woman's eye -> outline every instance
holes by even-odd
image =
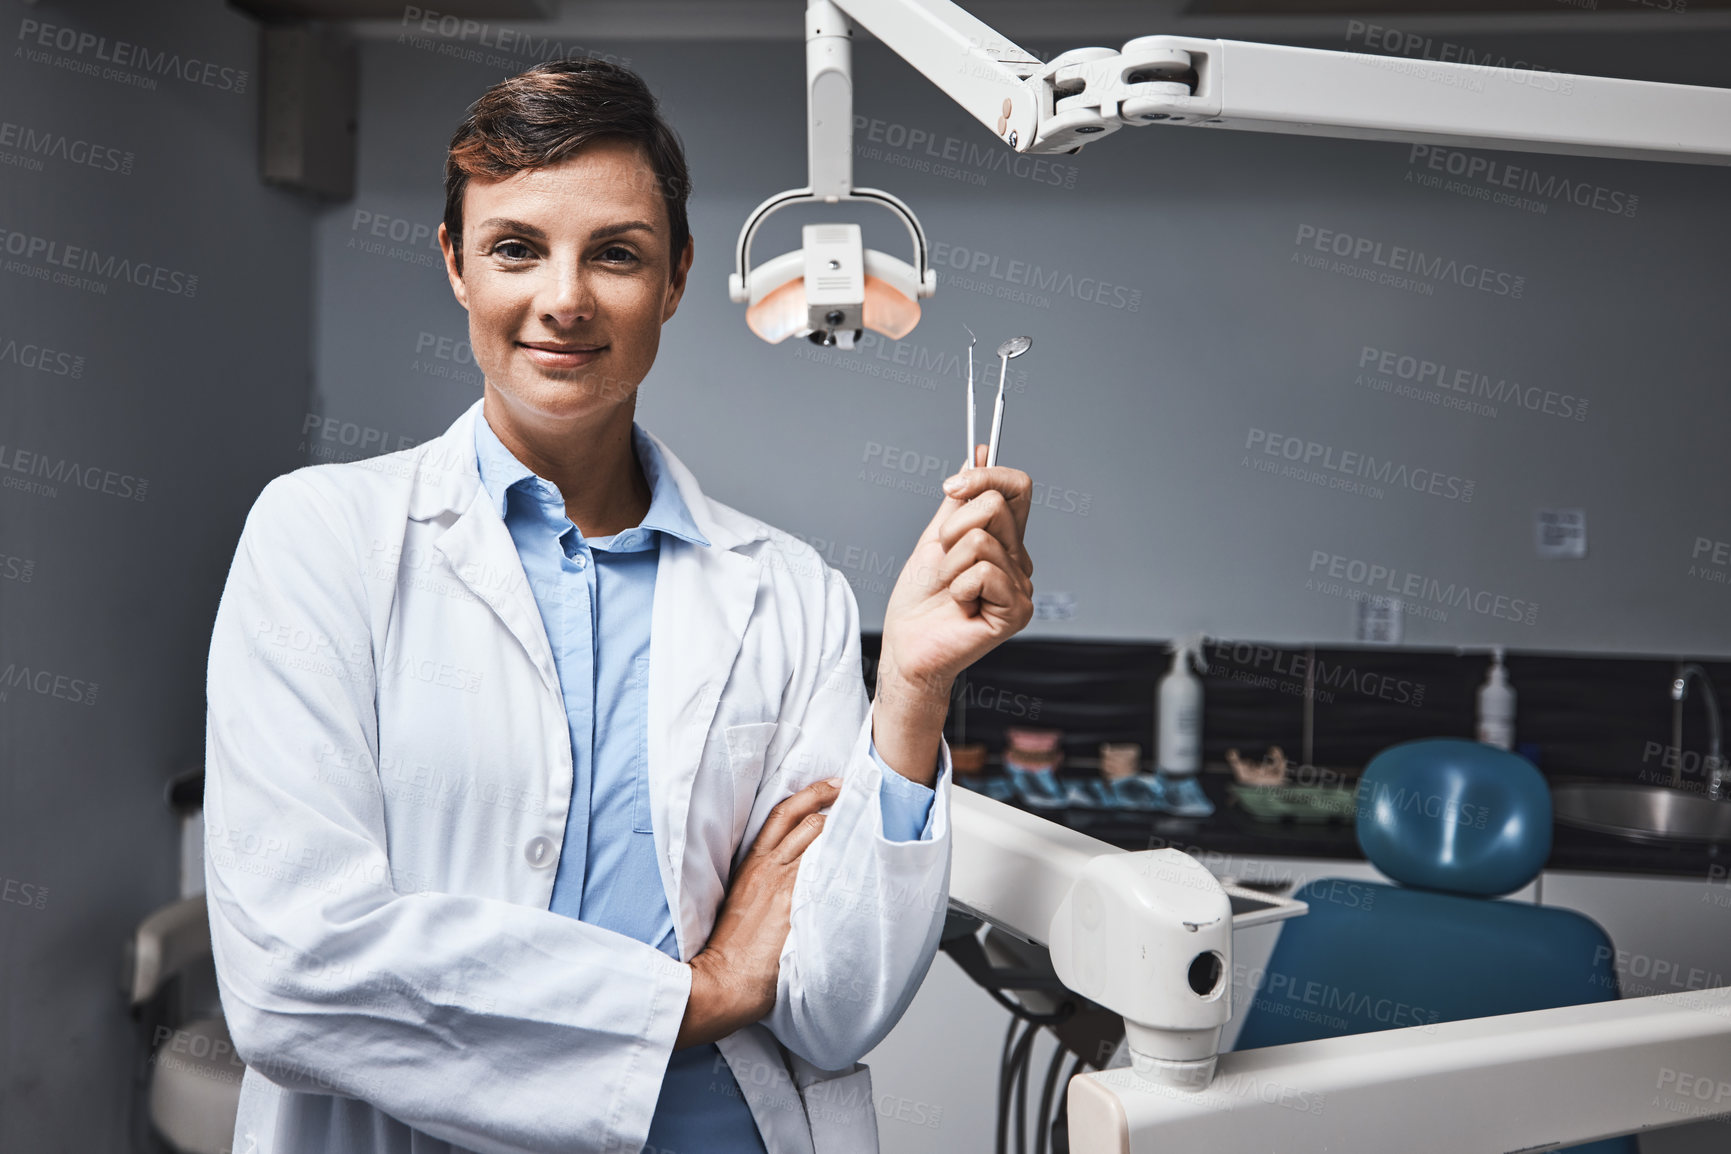
[[[509,260],[525,259],[534,254],[522,241],[508,240],[496,244],[492,250],[493,254],[502,256]]]
[[[605,250],[602,255],[607,260],[614,263],[628,263],[637,260],[636,255],[630,250],[621,246],[612,246]]]

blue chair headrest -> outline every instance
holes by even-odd
[[[1424,889],[1496,897],[1519,889],[1537,875],[1549,855],[1552,836],[1552,809],[1549,787],[1543,775],[1524,757],[1483,743],[1461,739],[1439,738],[1400,743],[1376,754],[1361,776],[1357,797],[1357,836],[1367,860],[1395,882]]]

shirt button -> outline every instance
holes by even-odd
[[[587,559],[584,554],[580,553],[572,557],[572,564],[579,570],[583,570],[587,565]]]
[[[535,869],[543,869],[553,864],[554,858],[554,844],[551,839],[545,836],[536,836],[528,841],[525,846],[525,858]]]

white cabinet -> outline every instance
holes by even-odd
[[[1548,871],[1541,877],[1541,901],[1546,905],[1574,910],[1591,918],[1606,930],[1613,944],[1621,994],[1625,999],[1727,985],[1731,969],[1731,887],[1718,871],[1695,878]],[[1642,1154],[1721,1154],[1731,1147],[1731,1119],[1687,1124],[1641,1136]],[[1728,1044],[1725,1069],[1712,1072],[1718,1080],[1731,1080],[1731,1048]]]

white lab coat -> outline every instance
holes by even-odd
[[[407,1154],[635,1151],[644,1143],[689,989],[689,969],[649,945],[548,910],[573,784],[568,724],[549,643],[511,537],[478,481],[472,443],[479,402],[439,437],[417,448],[365,461],[305,468],[270,482],[250,512],[217,614],[209,662],[206,803],[208,905],[223,1007],[245,1071],[235,1154]],[[664,537],[657,566],[649,669],[646,802],[682,961],[704,947],[732,871],[775,803],[820,777],[844,776],[843,791],[799,869],[773,1013],[718,1043],[772,1154],[844,1154],[878,1150],[869,1072],[856,1062],[896,1023],[928,969],[941,929],[949,882],[949,748],[942,746],[930,841],[899,843],[884,839],[852,589],[810,546],[703,495],[690,472],[656,439],[681,495],[711,548]]]

